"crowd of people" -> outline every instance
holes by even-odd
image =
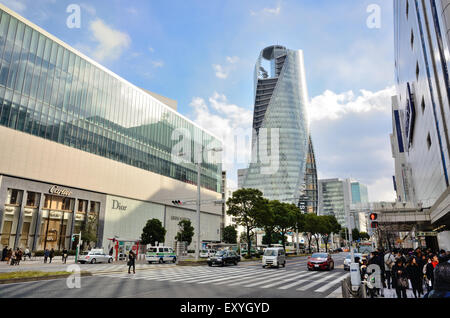
[[[31,261],[32,255],[28,247],[23,250],[21,248],[17,248],[14,250],[5,246],[2,251],[1,257],[1,261],[11,265],[19,265],[21,260],[26,260],[27,256]],[[46,262],[52,263],[52,259],[54,258],[55,254],[55,250],[52,248],[51,250],[47,249],[44,250],[44,263],[48,263]],[[62,258],[62,262],[65,264],[68,257],[68,253],[67,249],[64,249],[61,254]]]
[[[443,250],[434,253],[431,249],[397,249],[390,251],[386,251],[379,249],[371,253],[367,258],[359,259],[354,260],[361,263],[361,277],[368,287],[370,297],[384,296],[384,289],[394,289],[398,298],[407,298],[407,290],[411,289],[415,298],[450,298],[450,253]],[[382,287],[380,288],[367,279],[375,279],[367,269],[372,264],[379,265]]]

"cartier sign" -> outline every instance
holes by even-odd
[[[49,189],[49,193],[64,196],[69,196],[73,193],[70,190],[62,188],[58,188],[57,186],[53,186]]]

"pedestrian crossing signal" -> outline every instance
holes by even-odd
[[[378,222],[371,222],[371,228],[378,228]]]
[[[377,219],[377,214],[375,213],[371,213],[370,216],[370,220],[373,221]]]

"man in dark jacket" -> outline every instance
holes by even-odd
[[[8,250],[8,246],[5,246],[2,252],[1,262],[2,261],[6,261],[6,258]]]
[[[450,262],[445,262],[437,265],[434,271],[434,289],[425,295],[424,298],[450,298]]]

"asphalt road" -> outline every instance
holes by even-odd
[[[80,277],[80,288],[68,288],[67,279],[63,279],[2,285],[0,292],[0,298],[16,297],[69,298],[135,298],[139,297],[164,298],[298,298],[325,298],[340,287],[340,281],[349,275],[343,269],[342,263],[346,253],[332,255],[335,261],[335,269],[331,271],[319,271],[309,272],[306,267],[307,257],[288,258],[286,268],[262,268],[260,262],[242,262],[237,266],[216,267],[200,266],[155,266],[149,265],[133,274],[128,274],[125,268],[118,272],[99,271],[91,277]],[[92,266],[101,266],[96,264]]]

